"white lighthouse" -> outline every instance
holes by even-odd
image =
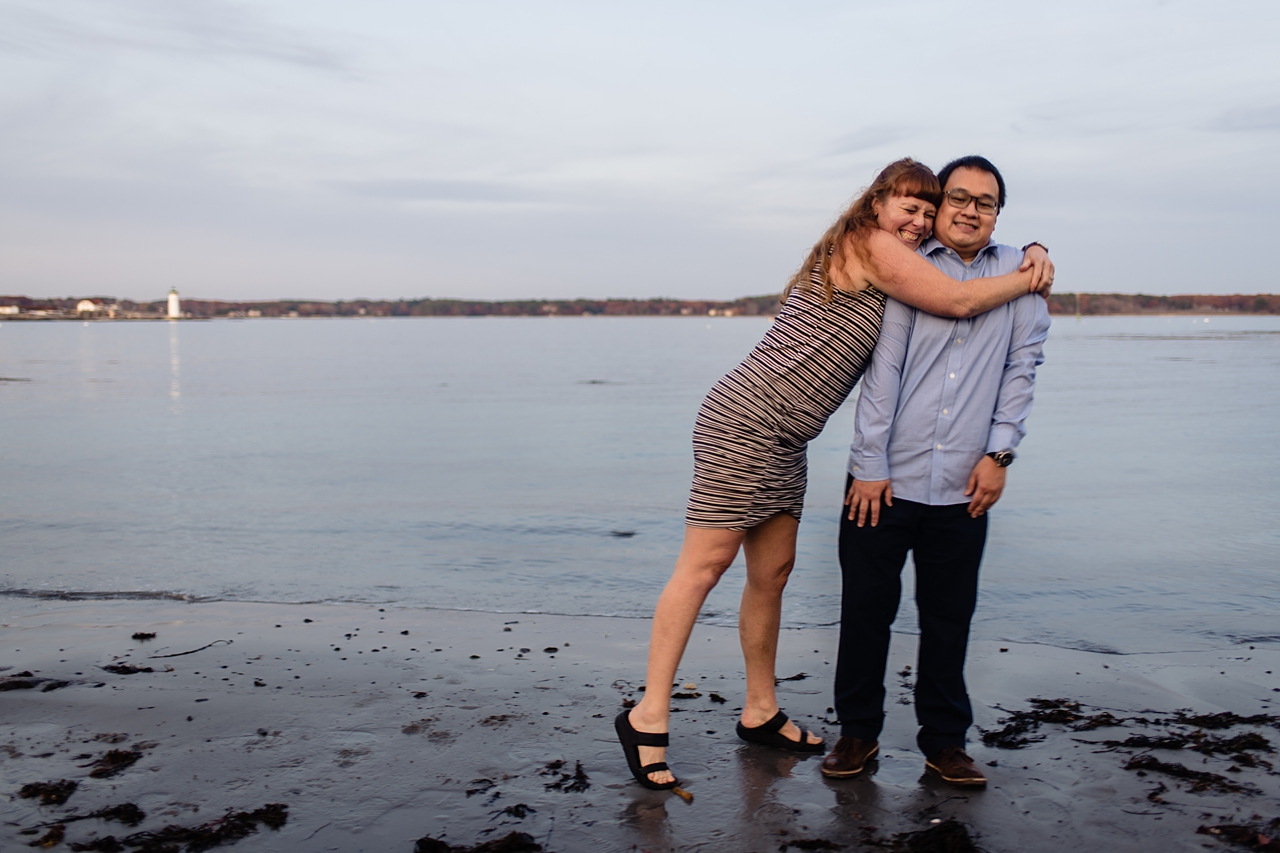
[[[177,290],[172,287],[168,295],[167,310],[167,317],[170,319],[178,319],[182,317],[179,298]]]

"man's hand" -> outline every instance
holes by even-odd
[[[882,499],[885,506],[892,506],[891,480],[865,481],[855,479],[849,489],[844,504],[849,507],[848,519],[856,522],[858,527],[863,527],[868,519],[872,528],[878,525]]]
[[[1006,469],[997,465],[993,459],[984,455],[973,470],[968,480],[964,495],[972,497],[968,507],[969,514],[974,518],[980,517],[1000,499],[1006,480]]]
[[[1055,268],[1046,249],[1038,244],[1028,246],[1018,271],[1032,270],[1032,279],[1030,285],[1030,292],[1035,292],[1047,298],[1050,292],[1054,280]]]

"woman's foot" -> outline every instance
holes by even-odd
[[[670,721],[665,717],[647,716],[643,700],[631,709],[629,715],[630,724],[636,731],[644,733],[667,733]],[[640,764],[644,766],[665,761],[666,747],[638,746]],[[676,778],[669,769],[653,771],[646,776],[655,784],[666,785],[675,782]]]
[[[740,719],[741,724],[748,729],[755,729],[767,723],[778,713],[779,709],[775,706],[772,710],[744,709]],[[794,722],[788,719],[786,723],[778,730],[778,734],[795,743],[800,744],[802,731]],[[808,731],[804,743],[816,746],[824,743],[823,739]]]

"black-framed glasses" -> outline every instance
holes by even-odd
[[[944,193],[948,203],[952,206],[962,210],[968,207],[971,202],[975,203],[977,211],[984,214],[994,214],[997,209],[997,201],[989,196],[975,196],[964,190],[956,189]]]

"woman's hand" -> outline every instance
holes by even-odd
[[[848,519],[856,522],[858,527],[863,527],[869,519],[872,528],[878,525],[882,499],[885,506],[892,506],[892,495],[891,480],[865,481],[855,479],[849,489],[844,503],[849,507]]]
[[[1049,257],[1048,251],[1039,243],[1029,245],[1024,253],[1024,258],[1019,270],[1021,272],[1030,269],[1032,274],[1029,292],[1035,292],[1047,298],[1050,293],[1054,278],[1055,268]]]

